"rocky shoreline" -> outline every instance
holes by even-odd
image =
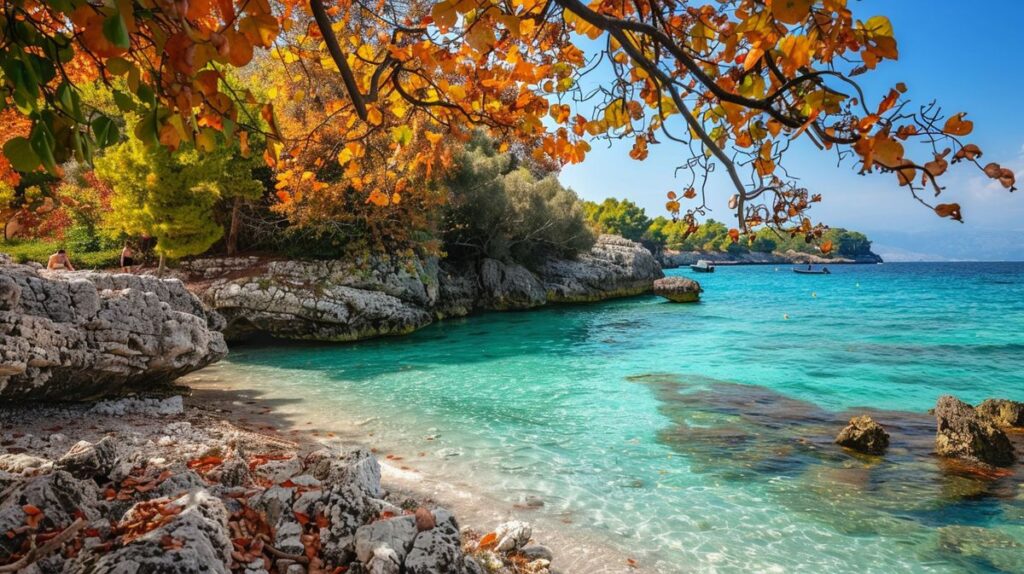
[[[602,235],[590,251],[573,260],[551,259],[531,269],[517,263],[489,259],[455,262],[433,258],[394,259],[374,258],[366,262],[267,260],[256,257],[199,259],[182,264],[186,281],[208,306],[226,318],[225,337],[232,342],[263,334],[282,339],[330,341],[352,341],[381,336],[407,334],[440,319],[465,316],[476,311],[523,310],[555,303],[581,303],[642,294],[652,291],[654,281],[664,276],[656,258],[640,244],[615,236]]]
[[[145,276],[91,272],[50,272],[37,265],[16,265],[0,254],[0,399],[83,400],[165,385],[183,375],[220,360],[228,353],[221,331],[225,322],[217,313],[210,311],[178,281]]]
[[[430,501],[418,500],[382,488],[380,464],[366,448],[344,448],[295,431],[286,433],[229,422],[230,413],[213,405],[194,404],[177,396],[161,399],[130,398],[86,404],[0,406],[0,439],[6,450],[0,457],[0,526],[8,535],[0,538],[0,569],[35,574],[63,572],[128,572],[286,574],[350,573],[371,574],[480,574],[488,572],[549,574],[551,550],[531,543],[530,525],[512,520],[484,533],[460,527],[454,515]]]

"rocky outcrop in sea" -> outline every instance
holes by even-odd
[[[45,399],[78,400],[161,385],[223,358],[228,351],[220,331],[224,319],[209,310],[179,281],[124,274],[47,271],[36,266],[12,264],[5,256],[0,262],[0,399]]]
[[[870,416],[864,415],[850,418],[849,424],[837,435],[835,442],[839,445],[862,453],[880,455],[888,448],[890,437],[883,427],[873,420]]]
[[[952,396],[939,397],[934,412],[937,424],[935,447],[937,455],[1000,467],[1012,466],[1016,459],[1014,449],[1007,435],[988,418],[973,407]]]
[[[331,341],[348,341],[413,332],[439,319],[463,316],[478,310],[523,310],[552,303],[596,301],[651,292],[654,280],[664,276],[655,257],[641,245],[616,236],[603,235],[590,251],[574,259],[550,259],[532,270],[517,263],[485,258],[478,261],[439,261],[434,258],[395,259],[378,257],[364,261],[252,261],[247,263],[217,259],[195,260],[186,265],[204,302],[226,318],[225,334],[231,341],[262,334],[280,338]]]

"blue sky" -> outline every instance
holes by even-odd
[[[936,98],[947,112],[966,111],[976,127],[968,139],[985,150],[984,161],[996,161],[1017,171],[1018,185],[1024,186],[1024,65],[1019,58],[1021,32],[1024,28],[1024,0],[983,0],[969,3],[956,0],[850,0],[856,19],[884,13],[892,21],[900,47],[900,61],[883,63],[876,71],[860,77],[868,95],[876,102],[898,81],[906,82],[912,102],[923,103]],[[938,218],[899,188],[892,175],[858,175],[851,161],[837,167],[834,154],[822,153],[808,143],[791,148],[787,166],[810,189],[823,194],[825,201],[814,209],[814,218],[830,225],[865,231],[875,240],[877,249],[893,258],[1024,259],[1024,245],[1017,246],[1024,234],[1024,190],[1011,194],[964,164],[956,166],[945,176],[944,202],[958,201],[963,207],[964,224]],[[564,169],[560,180],[585,198],[628,197],[645,208],[650,216],[664,215],[665,192],[683,187],[672,175],[683,151],[667,143],[652,147],[649,158],[641,163],[628,158],[629,144],[607,146],[598,141],[584,163]],[[715,182],[712,218],[729,218],[725,203],[731,193],[723,182]]]

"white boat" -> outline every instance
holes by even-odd
[[[715,263],[705,260],[699,260],[694,264],[690,265],[691,270],[696,271],[694,272],[710,273],[715,271]]]

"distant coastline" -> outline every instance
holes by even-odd
[[[853,257],[823,257],[818,255],[794,251],[766,253],[762,252],[750,252],[734,253],[715,251],[686,251],[664,250],[656,255],[663,268],[669,269],[691,265],[700,260],[710,261],[722,264],[749,265],[794,264],[834,265],[839,264],[875,264],[884,262],[883,258],[874,252],[870,252]]]

